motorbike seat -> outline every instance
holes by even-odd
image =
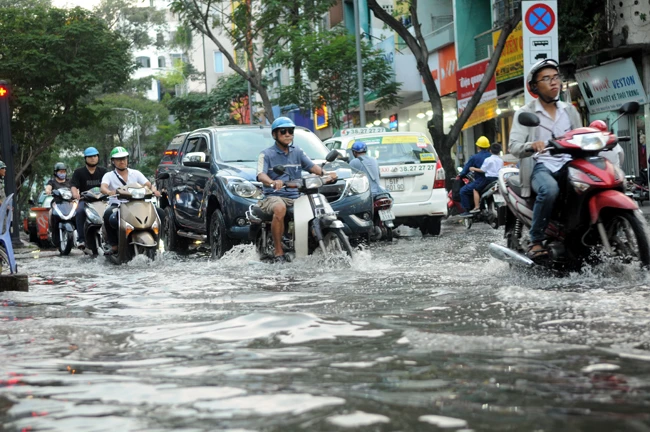
[[[487,192],[496,184],[497,184],[497,182],[496,180],[489,183],[480,191],[480,195],[482,195]]]
[[[517,196],[521,197],[522,189],[521,180],[519,175],[513,175],[508,177],[506,181],[507,184],[513,191]],[[524,199],[530,203],[534,202],[536,194],[531,187],[531,195]]]

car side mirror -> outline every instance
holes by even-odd
[[[540,122],[539,118],[536,114],[527,112],[521,112],[518,116],[518,121],[521,125],[529,127],[534,127],[539,126]]]
[[[280,165],[273,167],[274,174],[275,173],[279,175],[284,175],[284,174],[286,170],[284,166],[283,165]]]
[[[190,152],[185,155],[182,160],[183,164],[187,162],[205,162],[206,160],[206,154],[203,152]]]
[[[327,154],[326,158],[325,158],[327,162],[332,162],[338,158],[340,154],[337,150],[332,150]]]
[[[162,173],[160,173],[157,177],[158,180],[163,180],[168,179],[170,178],[170,174],[166,172]]]
[[[624,114],[634,114],[638,112],[639,108],[639,103],[634,101],[633,101],[623,104],[619,110],[619,113]]]

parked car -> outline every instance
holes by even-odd
[[[366,134],[350,134],[337,138],[332,138],[324,142],[329,149],[335,149],[352,159],[353,155],[350,149],[356,140],[364,141],[368,147],[368,155],[377,159],[379,165],[381,183],[391,194],[394,200],[392,209],[395,216],[395,226],[406,225],[419,228],[423,234],[440,235],[442,217],[447,217],[447,193],[445,189],[445,172],[434,148],[427,136],[420,132],[385,132]]]
[[[249,226],[245,215],[250,206],[263,197],[256,178],[259,152],[274,144],[269,126],[234,126],[212,127],[193,131],[187,135],[172,163],[160,165],[156,181],[158,189],[163,193],[159,203],[166,215],[162,234],[166,250],[184,250],[191,241],[201,240],[209,243],[213,257],[219,258],[235,244],[249,241]],[[352,169],[344,161],[335,161],[332,168],[326,166],[326,170],[346,167],[350,175],[332,184],[325,185],[319,190],[328,200],[344,224],[344,231],[349,237],[366,236],[372,227],[372,200],[367,179],[363,173]],[[298,127],[295,131],[294,141],[313,161],[323,163],[328,150],[316,135],[307,129]]]

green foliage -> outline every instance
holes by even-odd
[[[18,180],[31,174],[33,162],[53,144],[58,135],[92,124],[97,120],[97,112],[89,107],[92,91],[106,92],[119,89],[128,80],[133,67],[128,49],[129,45],[123,38],[109,30],[104,22],[85,9],[77,8],[71,10],[38,8],[29,10],[12,8],[0,9],[0,75],[12,83],[13,93],[10,104],[14,111],[11,124],[13,139],[19,150],[16,161]]]
[[[123,36],[125,40],[129,41],[134,49],[141,49],[148,46],[156,44],[159,49],[164,47],[164,40],[153,39],[150,35],[153,32],[161,32],[166,29],[166,19],[164,10],[156,10],[155,8],[138,6],[139,2],[136,0],[102,0],[94,10],[95,15],[99,17],[105,21],[110,29]]]
[[[337,128],[341,127],[339,114],[348,113],[351,108],[358,106],[358,84],[356,64],[356,50],[354,37],[343,30],[334,30],[326,32],[310,34],[302,37],[300,53],[303,61],[303,66],[312,85],[311,92],[309,87],[296,85],[283,89],[282,102],[298,101],[298,105],[304,107],[314,106],[319,107],[324,101],[329,108],[330,119]],[[400,83],[395,83],[392,70],[385,62],[382,52],[363,42],[362,47],[363,81],[364,93],[375,93],[378,99],[377,108],[382,109],[397,105],[401,100],[397,95],[400,87]],[[304,100],[306,94],[310,99]]]
[[[558,42],[561,60],[575,60],[591,52],[605,48],[608,43],[605,3],[600,0],[565,0],[558,2]]]
[[[232,74],[219,79],[214,89],[208,94],[191,93],[184,97],[169,99],[168,104],[169,110],[176,118],[182,130],[192,130],[213,125],[237,124],[236,120],[231,117],[231,109],[232,103],[247,95],[247,83],[240,75]]]
[[[7,8],[23,8],[27,9],[40,8],[47,8],[52,7],[51,0],[0,0],[0,9]]]

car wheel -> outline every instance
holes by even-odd
[[[426,224],[427,233],[433,236],[436,236],[440,235],[441,229],[441,217],[431,217],[427,219]]]
[[[232,248],[232,243],[228,237],[227,238],[225,221],[222,213],[220,209],[216,209],[211,216],[209,240],[212,258],[220,259],[226,252]]]
[[[174,213],[172,206],[167,206],[164,210],[165,216],[163,226],[162,234],[165,250],[168,251],[179,252],[187,250],[188,246],[188,242],[185,238],[178,236]]]

